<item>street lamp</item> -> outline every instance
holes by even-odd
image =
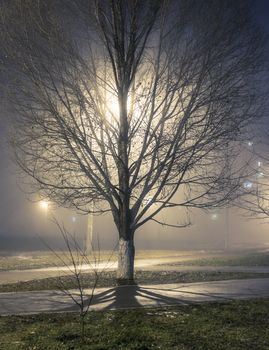
[[[91,205],[90,211],[87,216],[87,225],[85,243],[85,250],[86,254],[90,254],[92,252],[93,248],[93,202]]]
[[[230,245],[230,214],[229,207],[226,207],[225,212],[226,231],[225,238],[225,250],[229,249]]]
[[[147,205],[152,201],[152,197],[148,196],[150,197],[148,197],[143,200],[143,204],[146,206]]]
[[[42,211],[44,211],[46,217],[47,219],[49,207],[49,202],[45,200],[41,200],[39,203],[39,207],[40,207]]]
[[[211,220],[216,221],[218,218],[218,214],[216,213],[212,213],[211,216]]]
[[[47,211],[49,207],[49,202],[44,200],[41,200],[39,203],[41,209],[45,211]]]
[[[243,183],[243,187],[246,189],[251,189],[253,185],[253,183],[251,181],[247,180]]]

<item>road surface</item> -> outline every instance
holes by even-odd
[[[124,286],[112,288],[102,288],[96,290],[91,309],[96,310],[106,310],[122,308],[147,307],[158,307],[168,305],[198,303],[212,301],[227,301],[235,299],[258,298],[269,297],[269,278],[262,278],[258,279],[251,279],[196,283],[130,286]],[[44,291],[40,292],[0,293],[0,315],[17,314],[30,314],[46,312],[64,312],[75,311],[78,309],[68,296],[59,291]]]
[[[180,272],[199,271],[229,272],[269,273],[269,266],[194,266],[170,265],[174,263],[173,258],[166,261],[161,261],[161,265],[159,259],[140,259],[135,264],[135,269],[138,270],[163,271],[176,271]],[[0,271],[0,284],[3,284],[19,282],[23,282],[36,279],[41,279],[51,277],[56,277],[70,274],[69,268],[65,267],[50,267],[46,268],[33,269],[21,270]],[[116,270],[117,266],[117,262],[112,262],[108,263],[99,263],[99,269],[110,270]],[[92,270],[87,264],[82,267],[83,272],[90,272]]]

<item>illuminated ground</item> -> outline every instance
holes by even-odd
[[[98,310],[114,309],[115,308],[152,307],[179,304],[198,303],[208,301],[224,301],[237,299],[269,297],[269,252],[244,252],[240,254],[236,252],[215,252],[195,251],[191,252],[149,251],[143,251],[136,255],[136,269],[146,274],[153,273],[160,275],[167,274],[175,277],[169,280],[162,277],[151,284],[147,281],[145,285],[141,279],[140,286],[116,287],[108,283],[106,288],[98,288],[95,293],[93,309]],[[27,313],[75,311],[76,307],[70,298],[58,290],[47,290],[33,292],[0,293],[0,306],[1,314],[22,314]],[[41,279],[51,276],[68,275],[68,267],[63,268],[52,253],[37,256],[33,255],[6,257],[1,258],[0,284],[11,282]],[[99,269],[104,268],[108,272],[116,269],[116,256],[112,257],[110,253],[106,252],[101,254]],[[184,272],[188,273],[195,272],[199,278],[193,280],[201,282],[195,283],[183,283],[176,282],[178,276]],[[240,272],[237,276],[242,280],[233,279],[221,281],[222,276],[235,276],[236,272]],[[212,273],[217,276],[216,280],[208,279],[212,282],[207,282],[206,273]],[[241,279],[248,277],[240,276],[240,273],[252,273],[252,279]],[[88,266],[83,266],[81,271],[86,272],[90,271]],[[199,272],[205,271],[205,278],[200,279]],[[24,262],[21,266],[18,265],[20,260]],[[41,264],[41,268],[32,268]],[[19,271],[18,267],[24,268]]]
[[[96,289],[91,308],[93,310],[105,310],[144,307],[160,307],[178,304],[189,304],[213,301],[223,302],[238,299],[261,298],[269,297],[269,278],[264,278],[260,279],[235,280],[198,283],[137,286],[124,286],[112,288],[108,288]],[[0,293],[0,315],[17,314],[28,314],[46,312],[62,312],[77,311],[78,307],[70,297],[64,293],[59,291],[41,291],[37,292],[9,293]],[[72,297],[79,299],[77,291],[72,291]],[[92,294],[90,290],[84,292],[88,295]]]
[[[37,251],[35,252],[26,252],[13,254],[2,252],[0,252],[0,271],[7,270],[44,268],[62,265],[60,258],[66,259],[66,252],[56,251],[55,253],[51,252]],[[246,254],[246,252],[234,252],[212,251],[197,250],[193,251],[153,250],[136,250],[136,261],[148,259],[152,261],[157,260],[161,263],[164,261],[169,262],[174,262],[183,263],[191,261],[195,259],[202,259],[227,256],[236,256]],[[95,257],[101,261],[107,262],[108,261],[116,261],[117,257],[117,252],[115,251],[104,251],[96,252],[89,258],[93,260]]]
[[[269,273],[269,252],[227,252],[186,251],[139,251],[136,256],[135,267],[141,270],[164,271],[176,271],[180,272],[193,271],[212,271],[235,272],[246,272]],[[63,267],[62,262],[52,253],[38,253],[33,254],[27,254],[15,256],[2,256],[0,259],[0,284],[11,283],[58,276],[69,274],[69,267]],[[116,253],[106,252],[101,252],[100,256],[99,269],[111,270],[115,270],[117,266],[117,262]],[[81,271],[88,272],[92,270],[88,265],[83,265]],[[66,262],[68,265],[68,256]]]

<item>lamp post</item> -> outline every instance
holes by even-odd
[[[225,225],[226,229],[225,236],[225,242],[224,249],[227,250],[230,248],[230,214],[229,207],[226,207],[225,210]]]
[[[85,252],[86,254],[90,254],[93,250],[93,202],[91,205],[90,211],[87,216],[87,224],[85,242]]]

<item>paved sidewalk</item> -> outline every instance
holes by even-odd
[[[159,307],[168,305],[181,304],[198,303],[212,301],[226,301],[236,299],[259,298],[269,297],[269,278],[260,278],[256,279],[234,280],[211,282],[180,284],[147,285],[137,286],[126,286],[111,288],[96,289],[91,309],[97,310],[105,310],[121,308],[148,307]],[[77,308],[68,296],[59,291],[44,291],[40,292],[0,293],[0,315],[17,314],[27,314],[47,312],[61,312],[76,311]]]

